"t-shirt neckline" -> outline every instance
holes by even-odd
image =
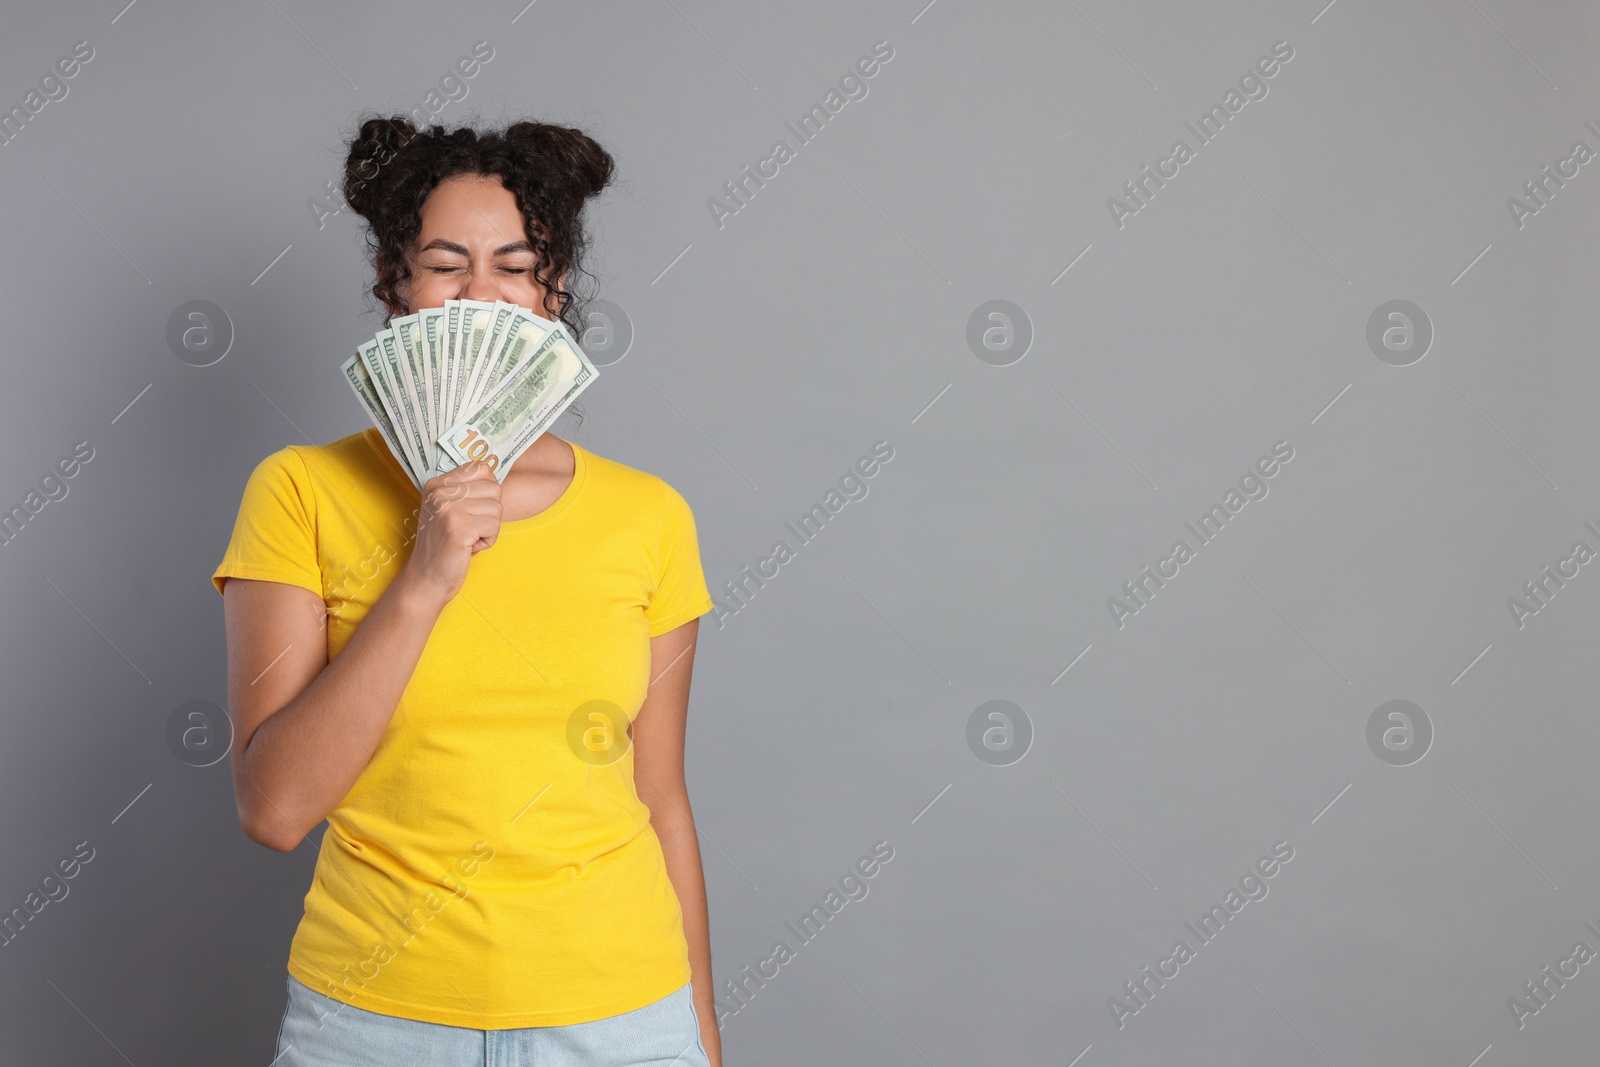
[[[574,472],[571,481],[561,495],[545,509],[531,516],[519,520],[503,521],[500,527],[501,532],[527,530],[551,521],[568,508],[576,497],[586,479],[588,464],[586,452],[576,441],[566,440],[574,454]],[[382,456],[395,475],[403,481],[407,488],[420,496],[420,491],[382,439],[376,427],[369,427],[365,432],[369,445]]]
[[[526,530],[536,527],[552,520],[569,507],[581,488],[586,478],[588,465],[584,449],[574,441],[563,439],[571,447],[574,457],[574,471],[571,481],[558,498],[543,510],[533,515],[518,520],[502,521],[500,527],[501,533]]]

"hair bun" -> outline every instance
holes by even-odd
[[[551,176],[558,175],[567,182],[566,191],[580,201],[596,195],[610,183],[615,168],[613,157],[601,145],[578,129],[543,123],[519,122],[508,127],[504,135],[507,142],[514,146],[526,146],[554,158],[558,163]]]
[[[391,183],[388,177],[401,168],[389,168],[393,158],[419,136],[417,129],[403,116],[371,118],[363,122],[347,156],[343,192],[346,200],[356,213],[369,220],[374,217]]]

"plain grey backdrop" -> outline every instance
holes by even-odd
[[[728,1064],[1551,1064],[1589,1057],[1600,1034],[1600,852],[1596,835],[1600,481],[1594,242],[1600,235],[1600,9],[1575,2],[986,2],[345,4],[271,0],[224,6],[113,0],[9,7],[0,21],[0,106],[11,113],[0,152],[0,294],[5,322],[0,504],[13,518],[0,553],[4,648],[0,995],[5,1063],[267,1064],[284,1002],[285,963],[321,832],[287,855],[251,844],[237,824],[226,758],[205,766],[171,736],[175,716],[226,702],[222,602],[210,584],[252,465],[287,443],[329,442],[366,424],[337,365],[378,327],[357,219],[328,194],[359,113],[427,109],[443,124],[531,117],[580,126],[616,154],[620,180],[592,209],[601,377],[556,432],[673,483],[694,506],[707,581],[726,611],[702,619],[687,757],[708,886],[719,987]],[[807,943],[787,930],[880,840],[894,858]],[[894,455],[804,546],[787,530],[882,440]],[[200,299],[219,308],[220,360],[168,344],[173,313]],[[783,539],[795,557],[737,602],[725,588]],[[759,169],[782,139],[791,157],[735,200],[724,185]],[[439,83],[480,40],[494,55],[470,81]],[[761,985],[750,979],[781,938],[796,954]],[[868,78],[845,78],[882,41],[893,55]]]

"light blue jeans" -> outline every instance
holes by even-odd
[[[480,1030],[391,1016],[360,1009],[317,992],[290,975],[288,979],[288,1003],[280,1027],[274,1067],[580,1067],[709,1067],[689,984],[651,1004],[608,1018],[577,1024],[497,1030]]]

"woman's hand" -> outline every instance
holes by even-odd
[[[442,607],[452,599],[464,585],[471,556],[496,543],[502,516],[501,485],[485,462],[475,461],[457,467],[426,482],[422,490],[418,527],[411,555],[399,578]]]

